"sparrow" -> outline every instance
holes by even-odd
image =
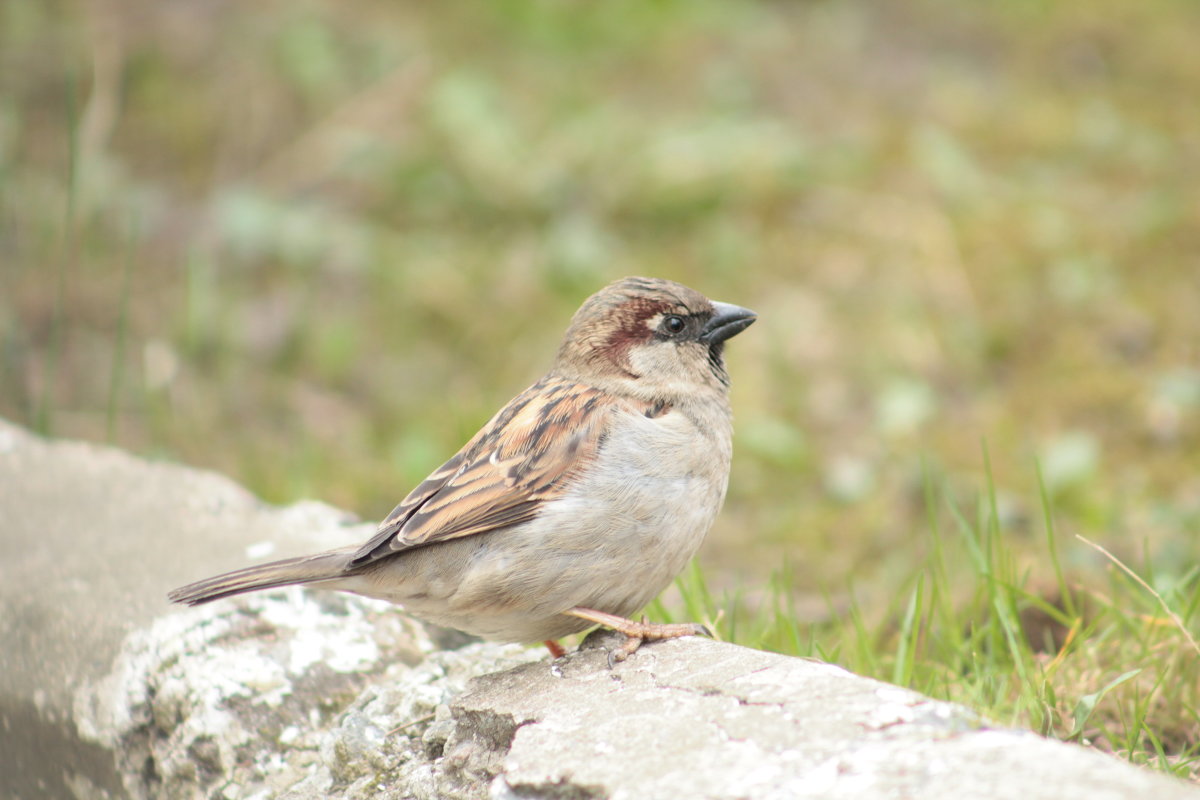
[[[646,641],[708,632],[694,623],[658,624],[629,619],[672,581],[698,549],[724,501],[732,454],[732,420],[724,343],[753,324],[757,314],[743,307],[710,300],[693,289],[662,279],[631,277],[614,282],[587,299],[571,320],[549,372],[502,408],[468,443],[407,495],[364,544],[243,568],[170,591],[169,600],[191,606],[238,594],[293,584],[340,590],[393,602],[413,617],[492,640],[524,643],[542,640],[556,658],[564,652],[555,640],[598,624],[622,633],[627,639],[609,660],[622,660]]]

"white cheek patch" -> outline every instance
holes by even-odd
[[[652,332],[657,331],[662,321],[664,315],[662,313],[658,313],[653,316],[646,319],[645,324]]]
[[[655,381],[664,388],[675,385],[676,381],[686,374],[676,348],[665,342],[656,342],[648,345],[632,349],[629,355],[630,366],[635,373],[644,376],[654,376]]]

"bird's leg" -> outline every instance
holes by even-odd
[[[551,654],[552,659],[556,659],[560,658],[566,654],[566,651],[560,643],[553,639],[547,639],[542,642]]]
[[[666,639],[694,635],[713,636],[708,627],[695,623],[649,623],[644,617],[640,622],[604,612],[586,608],[576,607],[562,613],[577,617],[624,634],[627,638],[624,644],[617,650],[610,653],[609,660],[610,665],[624,660],[639,648],[644,641]]]

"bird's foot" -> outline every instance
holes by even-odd
[[[706,626],[696,623],[649,623],[644,616],[641,621],[637,621],[591,609],[577,607],[563,613],[577,617],[624,634],[627,640],[618,648],[610,652],[608,660],[610,669],[617,663],[625,660],[646,641],[650,641],[696,635],[712,637],[712,633]]]

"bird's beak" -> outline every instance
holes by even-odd
[[[711,301],[714,308],[713,315],[704,327],[699,338],[702,342],[712,345],[718,344],[734,336],[749,327],[757,318],[756,313],[748,309],[734,305],[715,301]]]

